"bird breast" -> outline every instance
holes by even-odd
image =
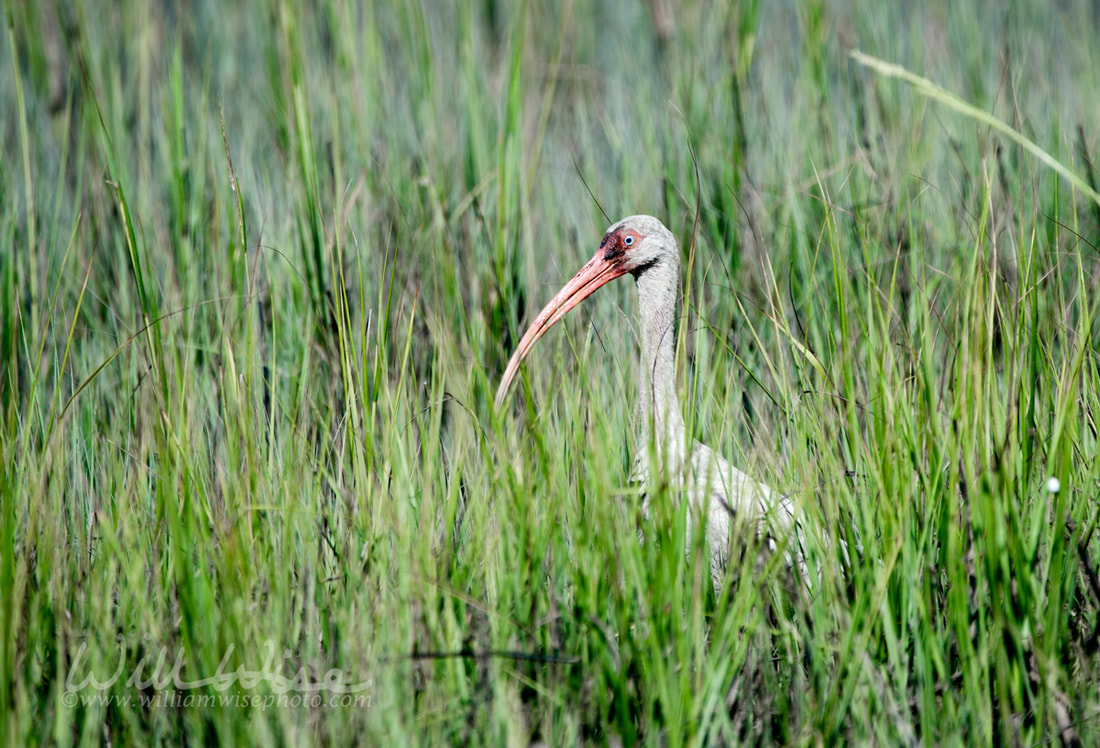
[[[651,470],[646,457],[639,458],[632,475],[632,481],[645,483],[646,492],[642,507],[644,516],[649,519],[651,503],[663,483],[669,490],[659,493],[676,501],[686,499],[688,503],[686,522],[687,548],[690,549],[696,524],[702,521],[710,554],[711,575],[715,585],[719,584],[728,559],[732,541],[737,533],[754,532],[766,542],[770,551],[776,550],[773,536],[785,537],[794,525],[793,508],[789,499],[781,496],[776,499],[773,491],[727,463],[723,458],[705,445],[696,441],[689,457],[676,464],[667,464],[656,470]],[[802,567],[799,553],[793,564]]]

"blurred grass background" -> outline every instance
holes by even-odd
[[[1100,738],[1097,414],[1100,404],[1096,332],[1100,209],[1009,140],[850,60],[852,48],[904,65],[1010,124],[1096,188],[1100,89],[1100,11],[1095,2],[1016,3],[650,2],[306,3],[6,3],[0,55],[0,419],[0,733],[5,743],[456,744],[976,743],[1095,742]],[[655,213],[682,239],[685,263],[680,341],[681,389],[693,434],[802,505],[820,584],[798,595],[744,558],[720,595],[711,592],[704,548],[682,554],[684,515],[670,495],[639,544],[637,500],[630,487],[634,291],[622,280],[590,301],[538,347],[502,414],[490,400],[521,327],[591,253],[612,221],[630,213]],[[177,697],[274,697],[276,679],[182,688],[164,679],[179,655],[183,681],[257,669],[368,684],[368,702],[290,707],[164,705]],[[847,561],[821,532],[862,544]]]

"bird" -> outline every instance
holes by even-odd
[[[680,248],[672,232],[658,219],[649,215],[630,215],[606,229],[595,255],[573,276],[543,308],[521,338],[505,370],[496,393],[495,406],[500,411],[520,366],[538,340],[571,310],[604,285],[626,274],[632,275],[636,285],[641,358],[637,374],[637,418],[640,448],[630,479],[645,486],[642,514],[648,518],[651,500],[660,484],[669,487],[668,495],[684,497],[689,504],[687,515],[687,549],[697,522],[702,522],[710,555],[710,574],[716,590],[720,588],[736,527],[753,526],[773,553],[776,539],[788,539],[787,562],[808,585],[801,532],[791,500],[729,464],[723,457],[688,435],[676,390],[675,363],[675,326],[679,303]]]

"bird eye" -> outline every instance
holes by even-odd
[[[633,245],[635,241],[635,239],[632,235],[628,235],[623,238],[623,242],[624,246],[629,247]]]

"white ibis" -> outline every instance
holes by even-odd
[[[595,255],[546,305],[525,333],[510,360],[496,394],[496,405],[499,409],[522,362],[536,342],[571,309],[608,282],[628,273],[634,276],[638,293],[642,356],[638,376],[638,420],[641,430],[641,453],[636,459],[633,478],[646,484],[648,491],[642,510],[647,514],[654,483],[666,477],[672,495],[684,495],[690,503],[687,528],[689,543],[696,512],[705,524],[706,537],[711,556],[711,576],[718,586],[730,548],[731,531],[736,524],[753,522],[774,550],[773,536],[786,537],[795,527],[792,502],[728,464],[720,455],[688,436],[675,388],[674,329],[679,292],[680,261],[678,244],[669,230],[655,217],[638,214],[624,219],[608,228]],[[807,580],[799,539],[791,538],[788,560],[795,564],[803,580]],[[658,464],[651,467],[649,444],[652,435]]]

